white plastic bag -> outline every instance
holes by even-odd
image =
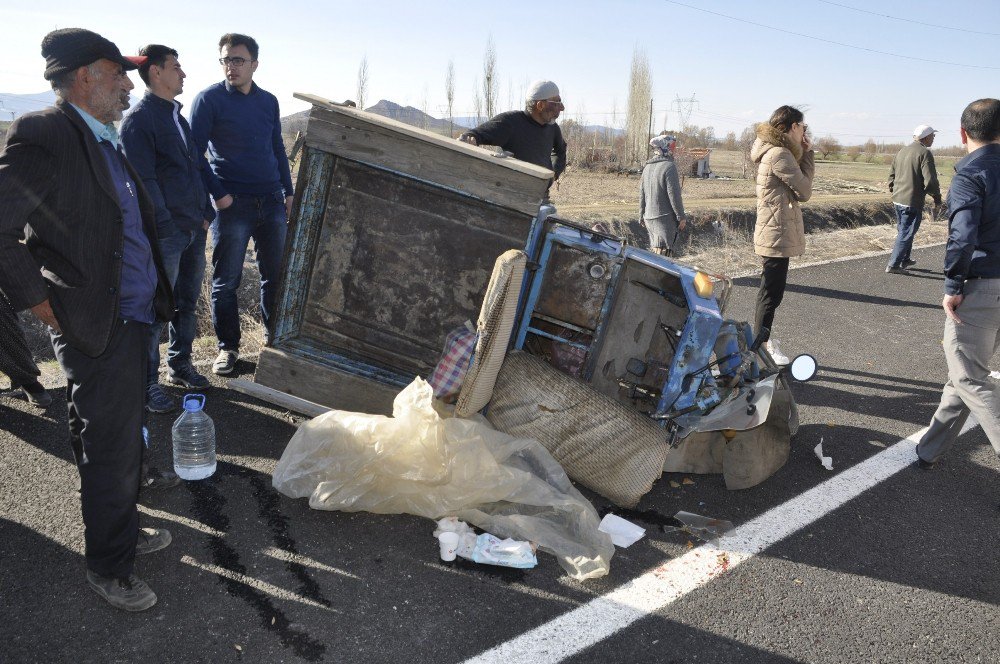
[[[436,520],[451,515],[501,537],[534,542],[543,551],[555,555],[563,569],[579,580],[607,575],[614,549],[609,536],[598,530],[600,520],[592,505],[573,487],[562,468],[535,439],[517,439],[492,429],[483,419],[444,418],[434,410],[432,388],[419,377],[396,396],[392,417],[336,411],[326,413],[301,426],[288,444],[274,472],[273,487],[292,498],[309,497],[310,508],[327,510],[364,511],[384,514],[409,513]]]

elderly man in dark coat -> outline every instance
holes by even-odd
[[[139,490],[148,327],[157,317],[167,321],[173,312],[172,296],[157,246],[154,209],[137,173],[123,156],[114,123],[121,119],[133,86],[125,71],[136,67],[112,42],[91,31],[73,28],[53,31],[42,40],[42,55],[46,60],[45,76],[59,96],[55,107],[20,117],[9,129],[7,143],[0,157],[0,287],[17,311],[28,309],[48,326],[55,354],[67,378],[70,440],[80,475],[87,578],[91,588],[119,610],[142,611],[156,603],[156,594],[133,572],[135,555],[163,549],[171,540],[167,530],[140,529],[136,504]]]

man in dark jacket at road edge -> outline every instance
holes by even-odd
[[[893,206],[897,219],[897,237],[886,269],[887,273],[903,274],[914,262],[910,255],[914,239],[921,222],[926,196],[931,195],[937,208],[941,205],[942,198],[933,155],[929,149],[934,141],[936,130],[927,125],[919,125],[914,130],[914,141],[899,151],[893,160],[888,177],[888,187],[892,195]]]
[[[158,598],[134,572],[134,556],[159,550],[170,544],[170,533],[161,529],[139,529],[137,505],[142,451],[142,424],[148,328],[156,319],[167,320],[173,313],[172,295],[158,250],[153,206],[138,175],[122,154],[114,122],[121,119],[133,86],[126,71],[136,67],[112,42],[91,31],[74,28],[52,31],[42,40],[45,74],[59,97],[55,107],[22,116],[11,127],[0,160],[0,287],[17,311],[29,309],[48,326],[55,355],[66,376],[70,440],[79,472],[88,584],[115,608],[131,611],[148,610]]]
[[[949,233],[945,256],[945,293],[942,304],[946,317],[943,343],[948,367],[948,380],[929,428],[917,446],[918,466],[928,469],[944,454],[960,433],[970,413],[974,415],[996,452],[1000,457],[1000,394],[989,376],[989,363],[1000,344],[1000,99],[980,99],[970,104],[961,116],[961,136],[969,154],[956,164],[956,173],[948,193]]]

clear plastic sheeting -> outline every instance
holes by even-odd
[[[607,575],[614,549],[609,536],[598,530],[600,520],[592,505],[573,487],[562,468],[536,440],[513,437],[493,429],[482,418],[464,419],[440,415],[434,408],[431,386],[419,377],[395,397],[392,417],[337,411],[326,412],[301,426],[288,444],[275,470],[272,482],[277,491],[294,498],[308,497],[313,509],[386,514],[408,513],[433,519],[454,516],[500,537],[533,542],[541,551],[555,555],[563,569],[578,581]]]
[[[683,511],[678,511],[673,518],[683,525],[677,526],[663,526],[664,532],[681,531],[687,533],[700,540],[708,542],[718,538],[732,530],[734,527],[731,521],[713,518]]]

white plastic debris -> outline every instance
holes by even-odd
[[[990,378],[996,379],[1000,379],[1000,371],[992,370],[994,371],[990,371],[990,375],[989,373]]]
[[[822,436],[820,441],[814,449],[814,452],[824,468],[831,471],[833,470],[833,464],[832,457],[824,456],[822,446],[823,440]]]
[[[454,517],[447,517],[438,521],[434,534],[442,545],[442,559],[447,561],[454,560],[456,556],[479,563],[523,569],[532,568],[538,564],[535,551],[529,542],[519,541],[508,538],[503,540],[489,533],[484,533],[477,536],[472,528],[466,523]],[[454,542],[446,551],[443,537],[454,534],[454,538],[447,538],[449,543]]]
[[[635,524],[613,514],[609,513],[602,520],[599,527],[600,531],[610,535],[613,543],[617,546],[623,548],[628,547],[643,537],[645,533],[645,529]]]

